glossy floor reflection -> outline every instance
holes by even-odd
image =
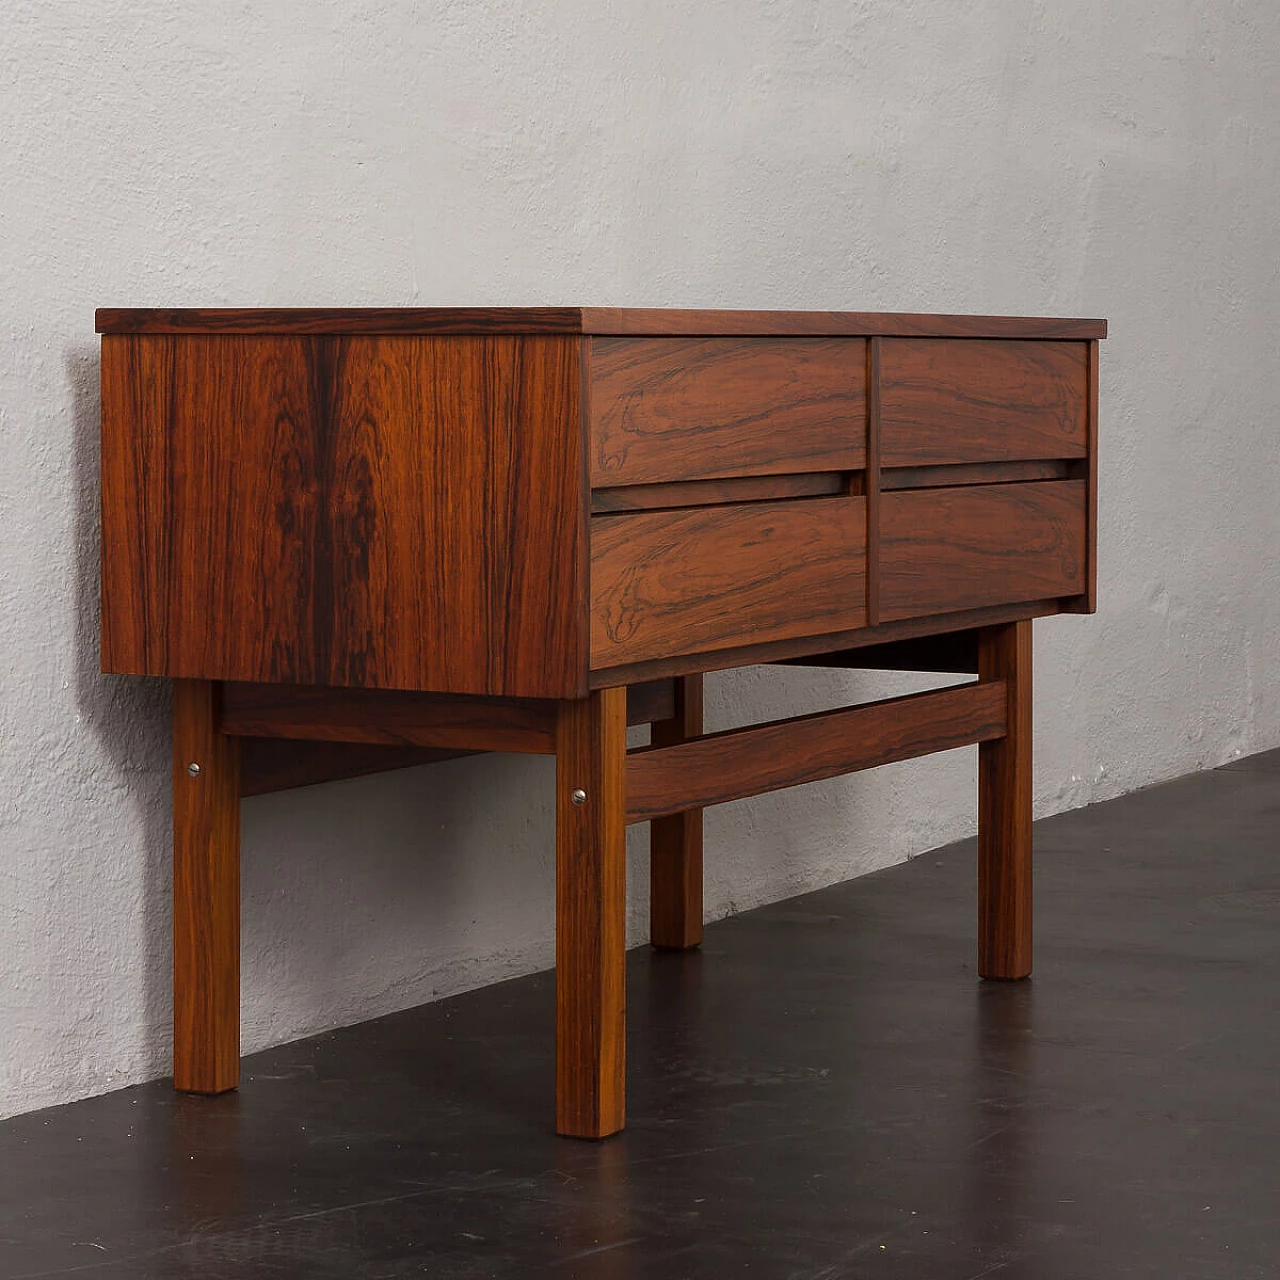
[[[972,971],[973,847],[960,844],[895,869],[713,926],[701,954],[630,957],[630,1129],[600,1146],[550,1136],[552,985],[549,974],[518,981],[252,1057],[241,1093],[211,1100],[175,1097],[163,1082],[0,1123],[0,1278],[281,1278],[547,1276],[671,1280],[729,1277],[1056,1280],[1131,1277],[1243,1280],[1280,1275],[1280,1017],[1280,751],[1037,824],[1037,971],[1030,984],[980,984]]]

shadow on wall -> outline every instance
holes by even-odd
[[[140,839],[136,848],[111,851],[121,862],[134,862],[131,877],[138,885],[141,908],[143,1017],[139,1030],[142,1042],[131,1056],[150,1076],[170,1071],[172,967],[169,766],[169,687],[167,681],[103,675],[100,668],[100,414],[99,351],[96,344],[71,347],[64,360],[73,408],[72,461],[74,502],[76,645],[74,694],[82,724],[96,739],[99,752],[125,786],[137,820],[116,838]]]

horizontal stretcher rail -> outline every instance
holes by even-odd
[[[674,746],[637,748],[627,753],[627,822],[640,822],[689,809],[711,805],[1002,737],[1007,726],[1007,689],[1004,681],[990,680],[716,733]]]
[[[554,700],[318,686],[297,686],[226,682],[221,685],[219,732],[252,738],[351,744],[360,749],[349,764],[337,752],[311,753],[311,763],[295,778],[296,767],[302,760],[265,759],[261,750],[254,753],[267,766],[257,791],[273,790],[280,764],[286,765],[280,780],[283,785],[296,786],[378,771],[374,748],[440,751],[440,760],[452,754],[486,751],[555,754],[557,705]],[[669,719],[675,714],[675,684],[670,678],[632,684],[627,691],[627,724],[649,724]],[[386,769],[404,767],[405,761],[388,754]]]

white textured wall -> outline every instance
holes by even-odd
[[[0,1113],[30,1108],[165,1073],[168,1059],[167,734],[163,689],[96,674],[96,305],[596,304],[884,309],[1107,315],[1114,335],[1103,347],[1101,614],[1039,625],[1037,811],[1050,813],[1280,743],[1280,519],[1274,421],[1280,397],[1276,223],[1280,9],[1273,0],[1024,1],[545,0],[530,4],[165,0],[7,0],[0,32]],[[549,964],[553,851],[549,761],[493,757],[252,801],[245,804],[245,1049],[252,1049]],[[709,910],[721,914],[892,863],[973,829],[971,752],[718,809],[709,819]],[[889,687],[888,680],[758,669],[711,679],[713,721],[787,712]]]

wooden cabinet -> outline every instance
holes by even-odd
[[[103,343],[104,666],[132,674],[533,697],[573,697],[602,682],[626,682],[636,662],[697,668],[701,656],[785,641],[814,642],[871,625],[1001,604],[1038,602],[1045,613],[1083,600],[1091,590],[1089,338],[987,338],[981,321],[937,321],[938,337],[828,333],[648,334],[407,331],[386,332],[359,313],[333,313],[330,333],[220,331],[215,320],[113,321]],[[843,322],[782,318],[776,328],[842,330]]]
[[[630,311],[551,308],[377,311],[102,311],[103,670],[175,679],[176,1078],[180,1087],[213,1092],[235,1084],[236,796],[479,750],[521,750],[557,755],[560,1131],[596,1137],[622,1126],[622,832],[627,821],[653,821],[654,942],[684,948],[700,938],[701,805],[972,742],[980,744],[981,971],[991,977],[1021,977],[1030,966],[1029,620],[1094,607],[1098,321],[828,313]],[[979,679],[950,690],[720,734],[701,733],[701,674],[754,661],[857,665],[860,650],[877,667],[935,662]],[[626,722],[654,724],[653,745],[626,752]]]

